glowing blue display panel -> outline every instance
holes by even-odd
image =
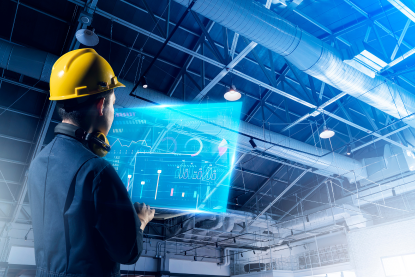
[[[189,211],[226,212],[232,166],[237,138],[241,108],[241,103],[229,103],[174,106],[155,106],[143,108],[121,109],[116,109],[113,126],[108,136],[112,149],[106,158],[115,168],[126,187],[132,201],[144,203],[157,208],[165,208]]]

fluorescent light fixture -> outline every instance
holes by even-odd
[[[332,130],[331,130],[325,126],[323,130],[320,134],[320,137],[324,139],[330,138],[334,136],[335,134],[336,133]]]
[[[232,85],[231,89],[227,92],[224,94],[224,98],[229,101],[236,101],[240,99],[241,98],[241,94],[237,91],[234,85]]]

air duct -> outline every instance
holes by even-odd
[[[274,13],[255,1],[249,0],[197,0],[192,10],[217,23],[283,56],[300,70],[338,89],[347,93],[372,106],[398,119],[408,116],[415,112],[415,96],[409,92],[381,76],[370,77],[362,73],[351,66],[343,62],[337,50]],[[405,118],[405,123],[415,127],[415,116]],[[173,0],[176,2],[187,7],[191,1],[185,0]]]
[[[345,156],[335,153],[319,157],[329,152],[328,150],[324,150],[277,133],[266,131],[266,137],[273,143],[281,145],[281,147],[266,143],[258,142],[258,150],[265,150],[269,154],[319,169],[313,173],[324,175],[333,175],[337,174],[345,176],[352,182],[358,181],[367,177],[366,171],[361,162]],[[41,51],[18,46],[4,41],[0,41],[0,67],[44,81],[49,82],[50,73],[53,65],[58,57],[54,55]],[[122,81],[127,87],[116,89],[117,95],[116,105],[127,108],[150,106],[153,104],[131,97],[129,94],[134,84],[127,81]],[[139,86],[136,91],[137,95],[155,102],[166,105],[179,105],[184,103],[180,100],[169,97],[159,92],[149,89],[143,89]],[[252,137],[263,137],[263,130],[261,127],[242,121],[241,120],[239,128],[240,131]],[[226,137],[226,131],[218,127],[196,124],[188,127],[207,134],[212,134],[218,137]],[[238,141],[233,142],[243,149],[252,150],[249,137],[239,136]]]

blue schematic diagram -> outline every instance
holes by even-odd
[[[206,104],[175,106],[157,106],[142,108],[116,109],[113,127],[108,136],[112,149],[106,158],[113,166],[123,181],[133,202],[143,202],[153,207],[173,209],[188,211],[225,212],[228,198],[232,165],[235,153],[235,145],[237,141],[241,107],[241,103],[221,103],[219,104]]]

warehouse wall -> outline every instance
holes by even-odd
[[[347,236],[351,261],[356,273],[356,277],[381,277],[385,276],[381,260],[382,257],[395,256],[406,254],[410,254],[415,252],[415,217],[414,217],[388,223],[386,223],[365,228],[366,229],[357,229],[349,232]]]

